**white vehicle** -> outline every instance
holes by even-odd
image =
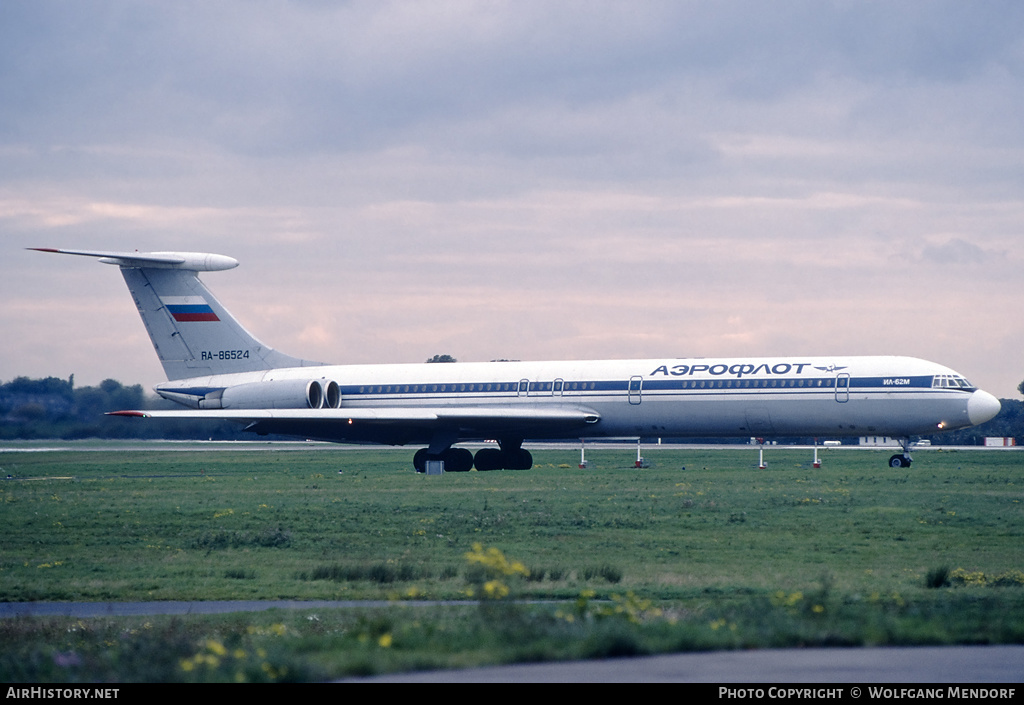
[[[901,439],[904,452],[890,457],[891,467],[909,467],[909,437],[981,424],[999,412],[1000,402],[945,366],[909,357],[658,358],[641,360],[358,365],[329,365],[292,357],[264,345],[240,325],[203,284],[196,273],[236,268],[238,261],[222,255],[174,252],[104,252],[32,248],[47,252],[87,256],[119,266],[169,380],[154,387],[157,393],[188,408],[180,410],[111,412],[124,417],[229,419],[257,434],[281,434],[316,440],[426,446],[415,454],[413,465],[422,472],[428,460],[441,460],[449,471],[531,468],[532,456],[521,446],[526,439],[578,439],[614,437],[725,437],[886,435]],[[470,452],[455,443],[497,438],[499,447]]]

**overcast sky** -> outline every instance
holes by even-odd
[[[239,269],[202,275],[206,284],[264,342],[297,356],[337,363],[416,362],[444,352],[464,361],[709,356],[900,354],[946,363],[997,396],[1015,398],[1024,370],[1024,2],[783,2],[556,2],[103,1],[4,0],[0,7],[0,379],[74,375],[78,385],[110,377],[151,387],[164,376],[117,269],[87,259],[28,252],[23,247],[208,251],[237,257]]]

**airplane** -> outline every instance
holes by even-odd
[[[154,387],[159,395],[188,408],[180,410],[130,410],[110,412],[114,416],[229,420],[244,423],[247,431],[325,441],[425,446],[414,454],[413,467],[422,473],[429,462],[446,471],[529,469],[533,462],[524,440],[681,437],[851,436],[874,435],[898,438],[903,450],[889,458],[891,468],[910,467],[910,437],[982,424],[1000,412],[1000,401],[948,367],[921,359],[892,356],[850,356],[743,358],[662,358],[635,360],[334,365],[292,357],[261,343],[236,320],[202,282],[197,274],[235,268],[239,261],[223,255],[186,252],[116,252],[31,248],[38,251],[91,257],[119,267],[169,380]],[[474,453],[456,443],[497,439],[498,447],[485,447]]]

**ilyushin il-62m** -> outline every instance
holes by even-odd
[[[889,458],[891,467],[909,467],[910,437],[978,425],[996,416],[1001,403],[951,369],[929,361],[905,357],[811,357],[420,364],[330,365],[292,357],[263,344],[237,322],[200,280],[197,273],[235,268],[239,262],[223,255],[177,252],[105,252],[34,248],[42,251],[94,257],[120,268],[169,380],[155,387],[157,394],[188,408],[180,410],[116,411],[115,415],[154,418],[226,419],[244,424],[247,431],[329,441],[421,446],[412,460],[417,471],[438,460],[447,471],[529,469],[532,455],[522,447],[524,440],[681,437],[887,436],[901,440],[903,451]],[[455,444],[490,439],[498,442],[474,453]]]

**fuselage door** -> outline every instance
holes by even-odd
[[[629,403],[633,405],[639,405],[642,400],[642,390],[643,378],[640,376],[632,376],[629,381],[628,386],[628,391]]]
[[[518,386],[518,396],[528,396],[529,392],[529,379],[521,379]]]
[[[850,380],[850,375],[847,373],[841,373],[836,377],[835,398],[838,403],[844,403],[849,400]]]

